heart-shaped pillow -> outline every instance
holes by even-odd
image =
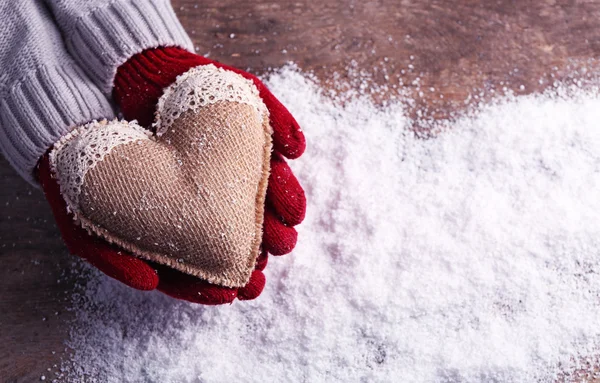
[[[179,77],[160,99],[157,109],[156,135],[133,122],[117,121],[96,121],[77,128],[60,140],[50,153],[50,162],[68,207],[81,226],[142,258],[160,263],[219,285],[230,287],[241,287],[247,283],[254,268],[261,241],[265,194],[268,180],[271,137],[268,113],[253,83],[232,72],[209,65],[192,69]]]

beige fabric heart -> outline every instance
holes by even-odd
[[[115,121],[94,122],[77,128],[58,142],[50,154],[50,163],[61,187],[61,192],[77,222],[90,231],[142,258],[164,264],[219,285],[234,287],[245,286],[255,265],[261,241],[264,203],[268,177],[271,146],[271,131],[268,121],[268,113],[253,83],[234,73],[210,65],[195,68],[182,75],[165,93],[159,101],[155,136],[133,122]]]

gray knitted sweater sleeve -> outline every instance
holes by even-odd
[[[94,119],[113,118],[115,114],[109,98],[116,69],[131,56],[148,48],[160,46],[178,46],[191,49],[191,43],[175,16],[168,0],[0,0],[0,127],[0,151],[21,176],[35,185],[33,172],[38,160],[58,139],[76,126]]]
[[[146,49],[161,46],[178,46],[193,51],[193,44],[175,15],[169,0],[45,0],[51,8],[62,31],[68,49],[71,54],[103,92],[110,94],[117,68],[133,55]]]

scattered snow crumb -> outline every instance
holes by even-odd
[[[401,380],[408,382],[554,382],[559,373],[595,363],[600,337],[600,217],[600,98],[595,91],[577,90],[504,98],[451,121],[436,122],[429,127],[435,138],[417,138],[401,105],[392,104],[380,109],[362,96],[338,105],[303,75],[286,68],[267,82],[302,125],[309,144],[303,158],[290,162],[307,193],[309,204],[305,222],[299,228],[299,243],[291,255],[271,258],[266,273],[268,283],[260,299],[218,307],[204,307],[176,301],[156,292],[137,292],[93,271],[82,297],[75,302],[76,317],[68,345],[74,354],[61,368],[69,381],[136,382],[389,382]]]

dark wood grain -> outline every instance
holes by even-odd
[[[588,73],[598,65],[595,60],[600,50],[600,3],[596,1],[560,1],[544,0],[496,1],[442,0],[416,1],[381,0],[364,2],[356,1],[286,2],[276,1],[247,2],[237,5],[230,1],[180,1],[178,10],[186,27],[195,39],[198,51],[233,65],[259,72],[279,67],[292,60],[303,69],[314,72],[325,84],[330,83],[334,73],[345,75],[349,66],[373,73],[373,83],[390,87],[383,97],[394,95],[400,89],[417,101],[411,109],[420,110],[430,117],[440,118],[463,108],[465,100],[483,92],[486,99],[506,88],[520,94],[542,90],[557,80],[566,79],[586,69]]]
[[[589,75],[597,66],[596,58],[600,52],[600,1],[523,0],[483,1],[454,0],[432,1],[385,0],[375,1],[252,1],[180,0],[173,3],[187,31],[194,39],[198,53],[258,73],[263,73],[292,61],[304,70],[313,72],[326,87],[336,87],[332,80],[334,72],[348,80],[348,67],[372,73],[371,85],[388,86],[375,96],[379,102],[404,92],[417,101],[409,107],[415,117],[417,109],[423,111],[422,118],[443,118],[461,111],[467,99],[476,96],[486,99],[503,92],[504,87],[517,93],[540,91],[554,82]],[[72,268],[72,258],[67,254],[41,192],[29,186],[12,171],[5,160],[0,160],[0,255],[0,382],[37,382],[41,375],[54,376],[47,369],[58,363],[64,352],[69,316],[66,308],[74,283],[65,271]]]

